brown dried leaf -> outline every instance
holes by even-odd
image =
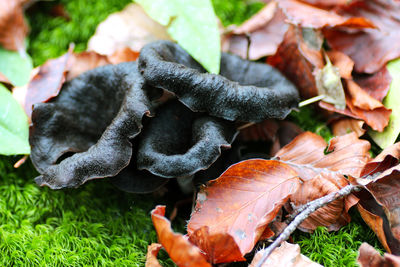
[[[133,51],[139,51],[146,44],[158,40],[171,40],[167,33],[166,28],[150,18],[138,4],[129,4],[121,11],[110,15],[106,20],[99,24],[94,35],[91,38],[88,43],[88,50],[97,52],[97,53],[105,55],[112,55],[117,51],[126,47],[128,47]]]
[[[285,33],[289,27],[285,20],[285,16],[280,9],[276,9],[276,2],[271,2],[259,12],[239,27],[233,30],[232,34],[227,37],[227,51],[238,55],[243,58],[247,58],[247,51],[249,60],[255,60],[265,56],[267,56],[275,54],[284,37]]]
[[[330,51],[326,52],[333,65],[339,69],[340,76],[343,78],[347,79],[351,79],[352,77],[352,73],[354,65],[354,61],[349,57],[343,53],[342,52],[331,50],[333,51]]]
[[[324,66],[322,55],[319,48],[311,47],[304,41],[301,30],[292,26],[286,33],[283,41],[280,45],[275,55],[268,57],[267,62],[278,69],[290,80],[296,85],[302,98],[307,99],[316,96],[318,92],[314,75],[314,69],[320,69]]]
[[[361,204],[357,204],[357,208],[361,216],[367,225],[371,228],[378,238],[380,242],[387,251],[391,251],[390,248],[387,243],[385,234],[384,229],[384,224],[383,219],[379,216],[371,212],[364,208]]]
[[[271,160],[251,159],[233,165],[218,178],[209,182],[209,184],[199,192],[194,213],[192,215],[187,227],[189,235],[192,236],[194,232],[204,226],[208,226],[210,235],[221,234],[228,234],[232,236],[243,255],[251,251],[269,223],[273,220],[279,210],[289,197],[292,194],[296,191],[299,185],[299,180],[296,172],[287,165],[278,161]],[[204,242],[216,242],[219,240],[209,240]],[[218,247],[219,243],[214,243],[212,247]],[[238,258],[235,260],[242,260],[242,258]],[[208,254],[210,251],[204,251]]]
[[[280,150],[276,155],[279,160],[287,164],[293,168],[298,172],[299,176],[304,182],[297,192],[290,197],[291,204],[295,206],[300,206],[310,201],[328,194],[339,190],[348,184],[348,182],[344,175],[350,175],[358,178],[363,167],[369,160],[369,156],[368,151],[370,147],[369,142],[358,139],[355,133],[351,133],[344,136],[336,137],[331,140],[326,150],[329,154],[325,154],[324,152],[327,145],[321,136],[308,132],[305,132],[297,137],[289,144]],[[330,230],[336,230],[350,221],[350,217],[346,211],[358,201],[352,194],[349,197],[335,201],[330,204],[319,209],[310,215],[299,227],[301,230],[308,231],[314,230],[318,226],[325,226]]]
[[[358,85],[358,84],[351,80],[346,80],[347,90],[348,93],[352,102],[353,106],[367,111],[376,109],[384,107],[383,104],[376,99],[371,96]]]
[[[71,54],[66,71],[68,72],[66,80],[71,80],[76,77],[85,72],[94,68],[106,65],[110,63],[107,57],[105,56],[92,51],[86,51],[79,53]]]
[[[212,267],[205,259],[205,257],[198,248],[189,242],[182,234],[176,233],[172,231],[170,222],[164,217],[165,213],[165,206],[157,206],[151,213],[152,221],[157,233],[158,239],[169,255],[170,257],[179,267],[183,266],[187,266]]]
[[[389,221],[390,227],[394,237],[400,240],[400,164],[387,170],[382,173],[377,177],[371,180],[367,181],[365,179],[360,179],[360,183],[364,184],[367,182],[369,183],[364,186],[373,196],[378,203],[383,207],[386,215]]]
[[[263,263],[260,267],[278,267],[282,266],[289,267],[322,267],[322,265],[312,261],[307,257],[301,254],[300,253],[300,246],[297,244],[291,244],[285,241],[279,247],[274,250],[268,258],[268,260]],[[263,255],[265,248],[257,252],[252,261],[249,267],[253,267],[257,266]]]
[[[316,28],[331,27],[339,27],[341,26],[355,28],[375,28],[375,24],[361,16],[356,17],[346,16],[341,16],[335,13],[324,10],[299,1],[293,0],[279,0],[279,5],[283,10],[288,19],[292,24],[296,24],[302,27]]]
[[[25,22],[23,15],[22,5],[24,1],[18,0],[2,0],[0,3],[0,45],[9,50],[13,50],[24,51],[24,40],[28,32],[28,27]]]
[[[400,267],[400,257],[385,253],[383,257],[381,256],[379,252],[374,249],[373,247],[366,243],[364,243],[360,246],[359,251],[359,255],[357,259],[357,260],[361,267]]]
[[[383,107],[372,110],[365,110],[355,107],[352,103],[348,96],[346,96],[346,105],[347,105],[346,109],[342,110],[336,108],[331,104],[321,101],[319,102],[319,106],[324,109],[338,113],[357,119],[362,119],[373,129],[381,132],[388,124],[391,111]]]
[[[153,243],[150,245],[148,245],[148,249],[147,251],[145,267],[162,267],[160,263],[158,262],[157,257],[159,251],[162,247],[162,245],[157,243]]]
[[[371,75],[362,75],[364,76],[358,75],[354,76],[354,81],[371,96],[381,102],[387,94],[389,90],[392,78],[385,65],[384,67],[377,72]]]
[[[364,122],[363,121],[349,118],[343,118],[338,120],[337,120],[332,123],[332,132],[334,136],[338,136],[345,135],[351,132],[355,132],[359,138],[361,136],[366,132],[366,130],[362,128],[364,124]]]
[[[58,58],[54,59],[47,60],[43,65],[39,67],[38,73],[32,78],[28,85],[25,97],[25,103],[24,107],[25,111],[29,118],[31,117],[32,109],[33,105],[37,103],[45,102],[54,97],[57,96],[66,78],[66,75],[69,68],[69,61],[72,54],[72,47],[70,47],[69,51],[65,54]]]
[[[242,254],[234,239],[230,234],[226,233],[220,233],[210,234],[208,226],[203,226],[195,231],[189,236],[189,241],[194,244],[202,250],[206,252],[209,262],[214,264],[226,262],[245,261],[245,259]]]
[[[348,31],[345,29],[325,29],[324,34],[327,39],[328,43],[334,50],[338,50],[350,56],[355,61],[355,68],[356,72],[374,73],[380,70],[387,62],[400,56],[399,35],[400,37],[400,22],[399,18],[400,10],[400,1],[372,0],[370,1],[354,1],[350,4],[341,8],[338,13],[344,16],[354,16],[363,17],[370,21],[377,26],[377,29],[365,29],[357,31]]]

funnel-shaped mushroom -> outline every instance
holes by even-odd
[[[36,104],[32,115],[33,125],[30,130],[30,141],[32,149],[31,160],[41,175],[34,180],[40,185],[46,185],[54,189],[70,187],[76,187],[92,179],[114,176],[129,164],[132,154],[132,146],[130,139],[138,135],[142,127],[141,121],[144,114],[149,115],[151,108],[149,101],[142,88],[145,82],[142,76],[138,73],[136,63],[125,63],[117,65],[111,65],[94,69],[65,84],[57,97],[48,103]],[[75,152],[72,156],[62,159],[63,155],[68,155],[68,152]]]
[[[232,122],[230,122],[198,113],[194,113],[177,101],[173,101],[164,106],[158,112],[157,116],[150,121],[141,134],[137,158],[138,168],[147,170],[154,174],[165,178],[184,177],[190,176],[201,170],[207,169],[210,165],[214,163],[221,154],[221,149],[230,148],[231,144],[236,136],[237,131]]]
[[[283,76],[279,71],[268,65],[244,60],[234,55],[223,53],[221,60],[221,75],[209,74],[185,51],[178,45],[169,41],[158,41],[147,45],[141,50],[139,61],[139,70],[148,83],[152,86],[165,89],[174,93],[180,101],[194,111],[199,112],[206,112],[211,115],[233,121],[233,120],[259,122],[268,118],[277,118],[282,119],[286,117],[292,108],[296,107],[299,99],[298,92],[294,85]]]

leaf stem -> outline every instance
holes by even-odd
[[[357,191],[361,189],[361,185],[354,185],[350,184],[337,191],[312,201],[302,207],[302,210],[285,229],[277,238],[264,252],[262,257],[258,263],[257,263],[256,267],[261,267],[275,248],[277,248],[283,241],[287,240],[290,236],[303,221],[308,218],[309,215],[318,209],[328,204],[333,201],[349,195],[354,191]]]
[[[325,98],[327,96],[323,95],[319,95],[314,97],[313,97],[300,102],[298,105],[299,109],[300,108],[313,103],[321,100]]]

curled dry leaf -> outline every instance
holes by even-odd
[[[387,243],[386,237],[384,229],[384,223],[383,219],[379,216],[371,212],[366,209],[359,203],[358,202],[357,207],[357,208],[362,218],[369,227],[373,230],[380,242],[386,250],[390,252],[391,250],[388,244]]]
[[[361,136],[367,131],[363,128],[364,123],[363,121],[349,118],[342,118],[337,120],[332,123],[332,132],[334,136],[338,136],[345,135],[351,132],[355,132],[359,138]]]
[[[150,245],[148,245],[148,249],[147,251],[145,267],[162,267],[160,263],[158,262],[157,257],[159,251],[162,247],[162,245],[157,243],[153,243]]]
[[[348,5],[341,7],[337,13],[343,16],[352,16],[363,17],[372,22],[378,28],[374,29],[364,29],[356,31],[349,31],[343,28],[325,29],[324,34],[327,39],[328,43],[334,50],[338,50],[350,56],[355,61],[355,71],[365,73],[374,73],[380,70],[387,62],[400,56],[400,47],[397,45],[400,41],[399,36],[400,22],[399,18],[400,10],[400,1],[372,0],[370,1],[354,1]]]
[[[138,135],[142,127],[141,121],[144,114],[149,115],[152,108],[146,95],[142,89],[145,82],[139,73],[135,63],[124,63],[117,65],[109,65],[92,70],[65,84],[58,97],[47,103],[36,104],[32,116],[33,125],[30,130],[31,156],[32,161],[41,175],[34,180],[40,185],[46,185],[54,189],[69,187],[76,187],[91,179],[114,176],[129,164],[132,153],[132,146],[130,139]],[[71,156],[65,153],[69,152],[76,153]]]
[[[0,45],[6,49],[11,50],[25,51],[24,40],[28,32],[28,26],[27,26],[23,16],[23,11],[22,7],[23,1],[17,0],[2,0],[0,3]]]
[[[263,263],[260,267],[278,267],[282,266],[289,267],[322,267],[322,265],[312,261],[307,257],[300,253],[300,246],[297,244],[291,244],[285,241],[281,245],[281,246],[274,250],[268,258],[268,260]],[[257,266],[263,255],[265,248],[257,252],[252,261],[249,267],[253,267]]]
[[[170,40],[165,27],[164,27],[149,17],[140,5],[132,3],[128,5],[121,11],[110,15],[106,20],[99,24],[94,35],[91,38],[88,43],[88,50],[96,52],[103,55],[111,55],[120,50],[128,47],[133,51],[140,51],[141,48],[148,43],[158,40]]]
[[[208,116],[202,116],[200,117],[193,112],[178,101],[174,101],[157,110],[160,114],[150,121],[140,138],[138,153],[137,158],[138,169],[144,169],[158,176],[166,178],[187,177],[192,175],[201,170],[207,169],[210,165],[214,163],[221,154],[221,150],[230,148],[233,141],[237,134],[234,124],[230,122]]]
[[[352,73],[354,65],[354,61],[349,57],[343,53],[338,51],[331,50],[331,51],[326,52],[330,60],[334,66],[338,68],[341,77],[347,79],[352,79]]]
[[[344,16],[315,7],[296,0],[279,0],[279,5],[283,10],[289,21],[294,24],[304,27],[312,28],[337,27],[365,28],[375,28],[375,26],[370,20],[366,19],[361,16],[356,17]]]
[[[389,90],[391,82],[392,82],[392,78],[386,66],[383,66],[380,70],[373,74],[369,75],[354,75],[354,81],[371,96],[381,102],[387,94]]]
[[[158,239],[161,244],[167,252],[172,260],[180,267],[188,266],[211,267],[211,265],[206,261],[205,257],[200,250],[196,246],[192,244],[181,234],[173,232],[170,222],[164,217],[165,213],[165,206],[157,206],[151,213],[152,221],[157,233]]]
[[[299,88],[299,93],[304,100],[318,95],[315,78],[313,73],[315,69],[320,69],[324,66],[322,55],[320,51],[320,47],[313,47],[308,45],[304,40],[302,35],[302,31],[298,28],[291,26],[286,33],[283,40],[274,56],[268,57],[267,62],[278,69]]]
[[[226,262],[245,261],[245,258],[243,257],[241,252],[233,237],[228,233],[218,233],[210,234],[209,227],[207,226],[203,226],[192,233],[189,237],[189,241],[194,244],[203,251],[207,253],[208,261],[214,264]]]
[[[364,243],[360,246],[359,251],[359,255],[357,259],[357,260],[361,267],[400,267],[400,257],[385,253],[382,257],[379,252],[374,249],[373,247],[366,243]]]
[[[377,108],[373,110],[364,110],[353,105],[351,100],[349,96],[346,96],[346,105],[347,105],[346,109],[342,110],[336,108],[331,104],[321,101],[319,102],[319,106],[324,109],[338,113],[357,119],[361,119],[365,121],[372,129],[379,131],[383,131],[386,126],[388,125],[391,111],[383,107]]]
[[[277,4],[275,1],[271,1],[270,3],[251,18],[233,31],[227,38],[227,51],[236,54],[243,58],[247,58],[251,60],[256,60],[265,56],[274,55],[283,39],[286,31],[288,30],[289,26],[285,21],[285,16],[281,10],[277,8]]]
[[[298,93],[296,87],[275,69],[268,65],[247,61],[233,55],[223,53],[221,60],[221,70],[220,75],[209,74],[187,53],[180,46],[168,41],[160,41],[145,46],[142,50],[139,59],[139,68],[142,75],[150,85],[168,90],[176,94],[179,100],[194,111],[199,112],[204,111],[214,116],[229,120],[249,121],[256,122],[271,118],[278,118],[283,119],[298,103]]]
[[[275,156],[276,158],[292,167],[298,172],[299,176],[304,182],[297,192],[290,197],[291,205],[298,207],[322,196],[339,190],[348,184],[348,182],[344,175],[350,175],[355,177],[359,177],[363,167],[369,160],[369,156],[368,151],[370,147],[369,142],[357,138],[356,134],[352,133],[347,135],[333,138],[326,149],[327,145],[321,136],[308,132],[305,132],[297,137],[289,144],[281,149]],[[300,229],[306,231],[312,231],[318,226],[325,226],[330,230],[336,230],[350,221],[350,217],[347,212],[349,208],[358,201],[353,195],[351,195],[344,199],[336,200],[312,213],[300,226]],[[325,154],[325,148],[328,154]]]
[[[207,226],[209,231],[210,235],[221,234],[227,234],[231,235],[239,248],[241,252],[242,256],[251,251],[253,247],[267,227],[268,224],[273,220],[280,209],[287,200],[298,188],[300,184],[297,174],[292,168],[285,164],[278,161],[270,160],[253,159],[244,161],[233,165],[218,178],[212,181],[198,193],[195,209],[187,226],[189,236],[192,236],[194,232],[202,227]],[[204,243],[219,242],[219,238],[212,240],[205,240]],[[209,247],[217,247],[224,244],[216,243]],[[237,262],[244,259],[241,257],[237,257]],[[204,251],[208,254],[210,251]]]
[[[58,95],[63,83],[65,82],[67,73],[69,68],[69,61],[72,55],[72,51],[73,47],[71,46],[68,52],[60,57],[59,58],[47,60],[43,65],[38,68],[38,72],[33,76],[27,87],[24,104],[24,108],[29,118],[31,117],[33,105],[37,103],[47,102],[50,99]]]

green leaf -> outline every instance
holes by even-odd
[[[167,30],[170,36],[174,39],[195,59],[209,72],[218,74],[220,67],[220,37],[218,28],[217,19],[210,0],[136,0],[136,3],[140,4],[149,16],[161,24],[167,26]]]
[[[30,148],[28,138],[29,136],[28,119],[25,113],[22,108],[12,96],[12,94],[0,83],[0,154],[8,155],[23,154],[30,154]]]
[[[22,86],[28,83],[30,78],[30,74],[33,67],[31,58],[27,54],[21,55],[19,52],[6,50],[0,46],[0,73],[7,77],[10,82],[15,86]]]
[[[400,58],[387,64],[387,68],[392,78],[389,91],[387,95],[383,101],[384,106],[392,110],[392,112],[388,126],[385,128],[383,132],[369,131],[369,134],[372,138],[381,148],[385,148],[393,144],[396,140],[400,132]]]

